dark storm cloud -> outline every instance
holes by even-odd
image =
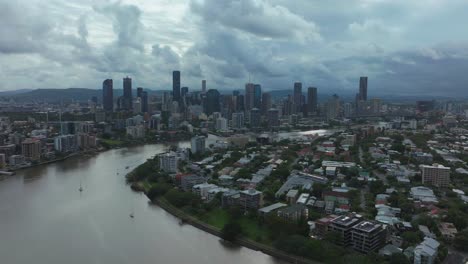
[[[468,39],[464,25],[468,24],[468,17],[461,15],[468,7],[468,2],[461,0],[446,1],[362,0],[349,0],[345,6],[340,0],[321,1],[299,0],[174,0],[170,1],[112,0],[78,0],[60,1],[20,0],[14,1],[0,0],[0,77],[3,81],[1,89],[33,88],[39,85],[51,87],[65,86],[94,87],[107,78],[119,79],[128,74],[140,85],[155,88],[170,88],[172,70],[181,70],[183,86],[200,87],[200,79],[207,79],[210,88],[242,88],[248,80],[261,84],[266,89],[291,89],[295,81],[303,81],[304,87],[317,86],[322,92],[346,90],[353,93],[357,89],[359,76],[369,75],[369,93],[381,94],[388,93],[468,94],[467,77],[463,70],[468,67]]]

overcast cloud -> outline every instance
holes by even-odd
[[[102,79],[113,78],[116,89],[121,87],[121,79],[128,75],[134,79],[134,85],[155,89],[171,89],[172,70],[182,70],[182,85],[194,90],[200,89],[202,79],[207,79],[208,88],[227,89],[242,89],[248,80],[261,84],[265,90],[291,89],[295,81],[303,81],[304,87],[316,86],[324,93],[344,90],[353,91],[357,89],[359,76],[369,76],[369,94],[448,95],[468,95],[468,35],[466,31],[468,0],[431,0],[419,1],[397,0],[293,0],[132,0],[110,1],[74,0],[0,0],[0,91],[28,88],[63,88],[74,87],[101,88]]]

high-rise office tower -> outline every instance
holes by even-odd
[[[239,96],[240,95],[240,91],[236,90],[233,91],[233,96]]]
[[[140,98],[142,97],[143,88],[142,87],[138,87],[137,90],[137,97],[141,97]]]
[[[202,93],[206,93],[206,80],[202,80]]]
[[[268,110],[272,107],[272,103],[271,94],[269,93],[263,93],[262,96],[262,105],[261,110],[262,108],[262,114],[265,115],[267,114]]]
[[[214,89],[210,89],[206,92],[206,96],[204,104],[204,111],[208,116],[212,114],[214,112],[219,112],[220,110],[220,94],[218,90]]]
[[[143,113],[149,112],[148,111],[148,93],[146,91],[142,91],[141,94],[141,109]]]
[[[363,101],[366,101],[367,99],[367,93],[368,77],[360,77],[359,94],[359,99]]]
[[[261,118],[261,114],[259,109],[257,108],[252,108],[250,111],[249,121],[252,128],[260,127]]]
[[[232,128],[237,129],[243,128],[244,126],[244,112],[237,112],[232,114],[232,122],[231,124]]]
[[[111,79],[105,79],[103,83],[103,107],[104,111],[111,112],[113,111],[113,80]]]
[[[260,109],[261,107],[261,102],[262,96],[261,85],[259,84],[255,84],[254,87],[254,107]]]
[[[275,127],[279,126],[279,111],[277,109],[271,108],[270,108],[267,113],[267,119],[269,128],[270,127]]]
[[[310,87],[308,88],[307,103],[307,109],[309,113],[312,113],[317,112],[317,88],[315,87]]]
[[[256,86],[252,83],[247,83],[245,86],[245,110],[249,111],[250,110],[254,107],[255,87]]]
[[[173,96],[172,100],[175,101],[179,102],[180,100],[180,93],[181,86],[180,75],[180,71],[173,71]]]
[[[329,100],[327,103],[327,119],[333,119],[339,116],[340,112],[340,103],[338,95],[334,94]]]
[[[187,96],[189,89],[188,87],[182,87],[181,90],[181,97],[183,97]]]
[[[128,77],[123,78],[123,103],[122,108],[126,110],[128,110],[132,109],[132,104],[133,100],[132,95],[132,79],[127,76]]]
[[[294,84],[294,97],[295,113],[297,113],[301,111],[302,105],[302,83],[298,82],[297,82],[295,83]]]
[[[236,109],[238,112],[245,111],[245,96],[243,95],[238,95],[236,101]]]

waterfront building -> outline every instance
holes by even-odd
[[[172,152],[167,152],[169,153],[160,154],[159,157],[159,165],[161,170],[170,173],[175,173],[177,172],[178,164],[178,159],[176,153]]]
[[[41,155],[41,143],[39,140],[30,138],[26,138],[21,144],[22,154],[25,158],[30,160],[33,161],[37,161],[40,159]]]
[[[262,207],[263,205],[263,193],[260,191],[253,189],[247,189],[249,190],[240,191],[240,194],[239,205],[247,210],[248,209],[258,209]]]

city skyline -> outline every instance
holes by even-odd
[[[466,18],[458,13],[468,8],[468,3],[462,1],[419,3],[408,3],[400,1],[351,1],[346,11],[342,8],[330,9],[320,3],[305,1],[290,3],[282,1],[242,1],[242,5],[250,11],[244,14],[239,1],[180,1],[154,4],[127,0],[128,1],[91,3],[87,1],[61,3],[49,8],[50,3],[0,1],[4,13],[0,29],[6,37],[0,40],[1,91],[22,89],[83,87],[97,89],[102,79],[117,79],[127,75],[137,80],[134,87],[148,87],[165,90],[171,87],[171,79],[168,75],[174,68],[186,73],[184,85],[192,89],[200,86],[200,80],[207,80],[207,89],[242,89],[246,82],[260,83],[263,91],[289,89],[289,84],[296,81],[319,87],[324,91],[355,91],[355,76],[368,75],[376,93],[415,95],[420,94],[431,95],[466,94],[467,76],[461,72],[468,63],[465,44],[468,40],[463,31]],[[417,16],[407,12],[414,9],[418,10]],[[69,14],[65,18],[58,13]]]

